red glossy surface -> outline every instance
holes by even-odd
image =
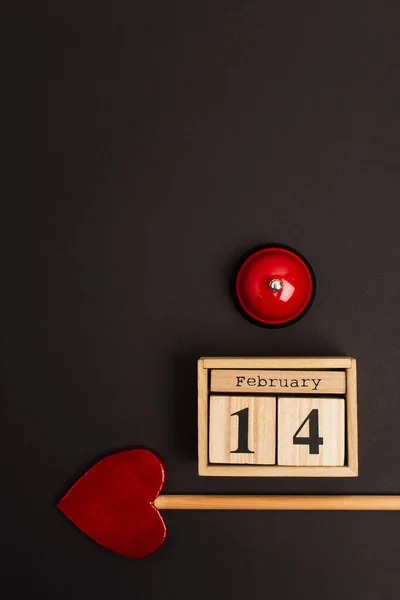
[[[78,528],[96,542],[110,550],[131,558],[140,558],[152,553],[160,547],[166,536],[166,526],[159,512],[152,503],[159,494],[165,481],[165,469],[159,458],[147,449],[135,449],[114,454],[101,460],[82,476],[59,502],[58,507]]]
[[[296,319],[305,311],[312,299],[314,290],[314,281],[309,267],[302,257],[290,249],[279,247],[266,247],[256,251],[247,257],[240,267],[237,274],[235,291],[240,305],[247,315],[257,321],[266,325],[282,325]],[[284,285],[280,291],[274,292],[269,288],[269,284],[272,279],[280,279]]]

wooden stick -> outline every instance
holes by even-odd
[[[312,496],[295,496],[287,495],[281,496],[243,495],[161,495],[153,502],[156,508],[162,510],[292,510],[371,510],[377,511],[384,510],[400,510],[400,496],[388,495],[384,496],[372,495]]]

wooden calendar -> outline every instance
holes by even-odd
[[[201,358],[198,362],[198,449],[199,475],[208,476],[309,477],[353,477],[358,475],[357,392],[356,361],[349,357],[321,357],[223,358]]]

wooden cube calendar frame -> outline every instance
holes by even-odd
[[[356,359],[349,357],[270,357],[266,358],[232,357],[205,357],[198,360],[198,472],[200,476],[272,477],[358,477],[358,444]],[[301,390],[302,394],[320,394],[324,397],[340,397],[345,399],[345,457],[343,466],[293,466],[246,464],[212,464],[209,459],[210,411],[210,395],[225,393],[233,396],[245,392],[257,395],[287,396],[284,390],[255,390],[248,388],[243,389],[242,384],[242,379],[237,380],[241,385],[241,391],[232,390],[227,381],[232,376],[245,371],[255,375],[259,371],[283,373],[301,372],[304,382],[313,381],[303,377],[309,373],[323,372],[322,390]],[[247,380],[253,385],[254,377]],[[243,380],[243,386],[247,381]]]

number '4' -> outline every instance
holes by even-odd
[[[293,444],[298,445],[309,445],[309,454],[319,454],[319,446],[323,444],[323,438],[319,436],[319,430],[318,409],[313,409],[302,423],[296,432],[293,437]],[[307,422],[309,420],[309,437],[299,437],[298,433],[299,434]]]

